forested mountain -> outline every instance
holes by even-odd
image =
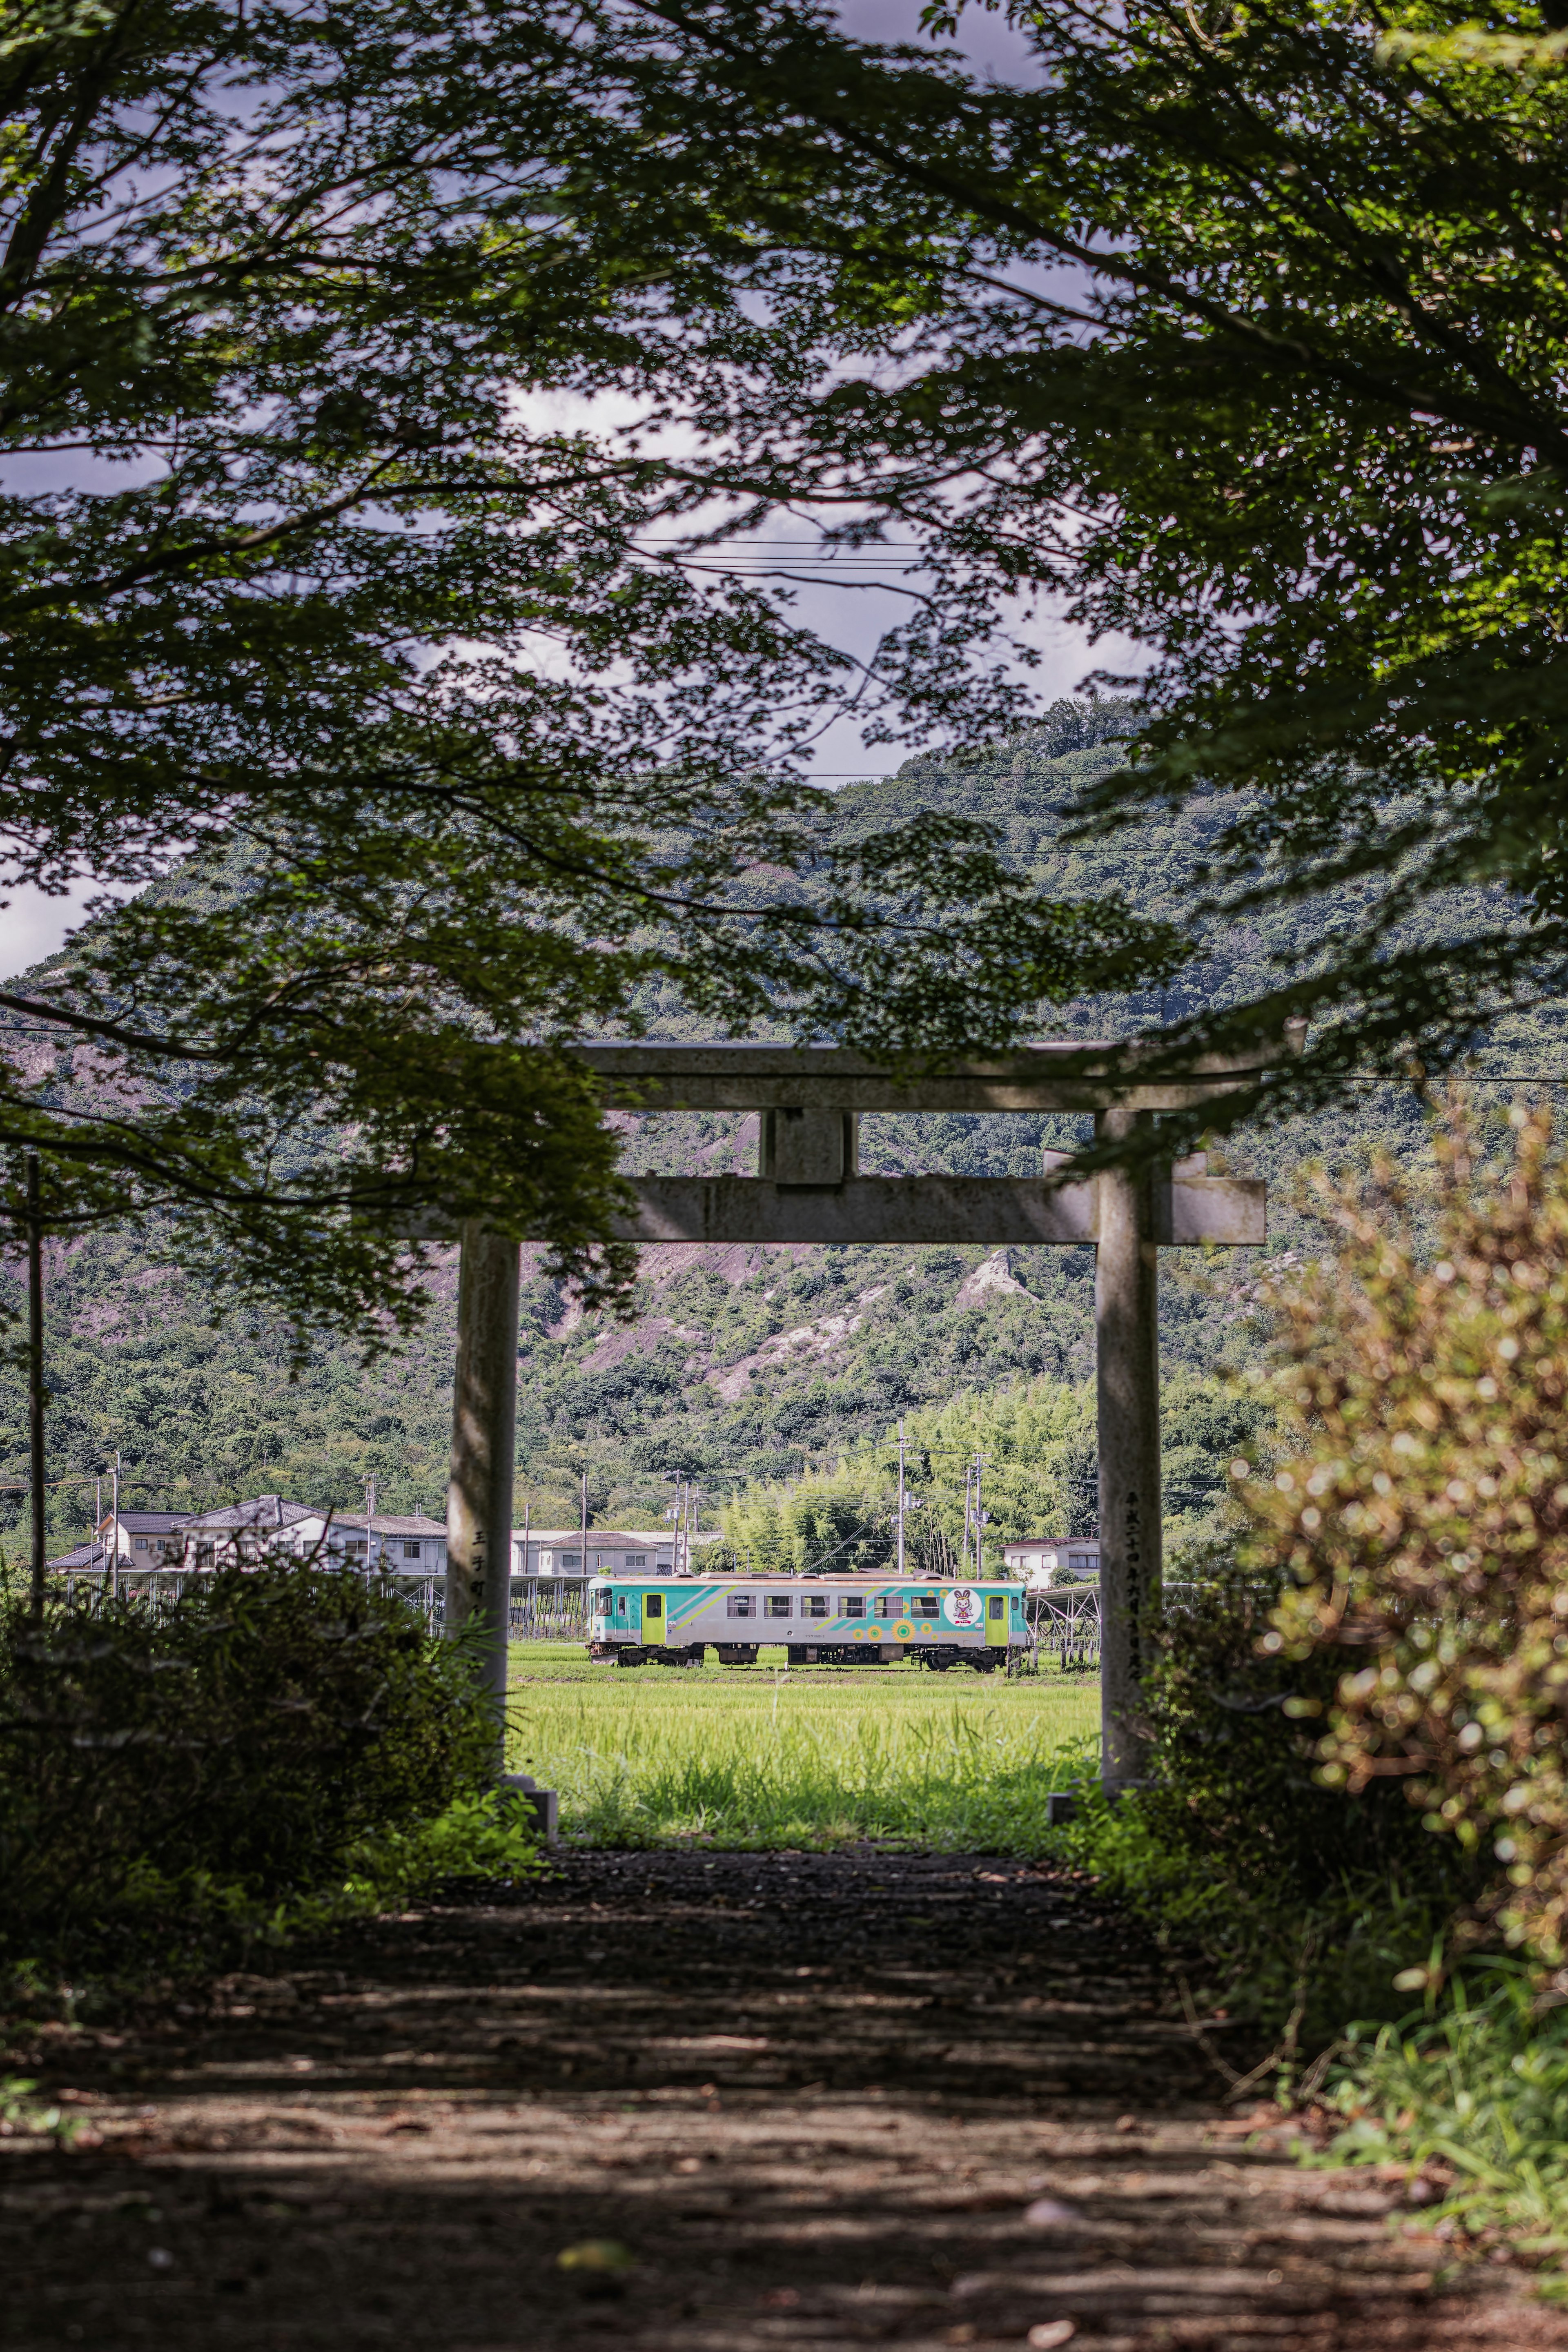
[[[519,1493],[544,1520],[574,1519],[582,1469],[598,1522],[645,1521],[668,1502],[671,1473],[698,1477],[710,1497],[743,1480],[783,1478],[960,1395],[1042,1381],[1079,1389],[1092,1377],[1092,1251],[954,1248],[656,1248],[646,1253],[635,1322],[587,1316],[535,1273],[524,1284],[520,1374]],[[188,1278],[148,1266],[133,1242],[109,1234],[51,1252],[48,1270],[51,1474],[89,1479],[51,1508],[51,1543],[88,1523],[93,1474],[120,1449],[128,1499],[203,1507],[260,1490],[358,1507],[372,1478],[382,1508],[439,1512],[444,1495],[456,1267],[438,1275],[426,1324],[401,1357],[363,1366],[351,1343],[323,1339],[291,1381],[283,1336],[258,1323],[210,1326],[205,1301]],[[1313,1247],[1320,1229],[1294,1196],[1304,1162],[1362,1165],[1382,1145],[1409,1160],[1425,1150],[1426,1118],[1415,1091],[1368,1086],[1363,1102],[1231,1144],[1224,1164],[1271,1180],[1268,1252],[1165,1252],[1162,1269],[1170,1502],[1181,1517],[1200,1516],[1252,1414],[1215,1383],[1215,1366],[1257,1354],[1256,1261]],[[1226,804],[1201,801],[1104,844],[1064,843],[1062,809],[1075,787],[1116,761],[1118,709],[1060,705],[1037,727],[1000,751],[962,759],[913,758],[892,778],[844,792],[836,820],[847,833],[882,825],[918,808],[953,809],[994,823],[1016,861],[1063,896],[1124,894],[1138,911],[1187,919],[1194,869]],[[862,1166],[873,1171],[1032,1172],[1043,1144],[1068,1144],[1088,1122],[1030,1116],[874,1116],[862,1122]],[[1203,960],[1164,1000],[1075,1003],[1051,1025],[1072,1034],[1107,1034],[1263,985],[1272,959],[1309,950],[1322,908],[1227,926],[1203,942]],[[636,1171],[754,1168],[755,1121],[671,1114],[626,1120],[626,1165]],[[21,1529],[26,1455],[20,1368],[13,1360],[0,1392],[0,1530],[13,1546]],[[1500,1057],[1506,1072],[1542,1079],[1563,1068],[1556,1014],[1520,1016]],[[1064,1457],[1063,1513],[1084,1478]],[[654,1034],[696,1034],[654,1007]]]

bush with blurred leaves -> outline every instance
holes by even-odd
[[[0,1608],[0,1946],[9,1956],[98,1957],[154,1944],[170,1952],[200,1943],[204,1934],[273,1921],[304,1897],[331,1899],[378,1853],[391,1854],[400,1891],[411,1882],[410,1836],[482,1789],[489,1750],[487,1724],[462,1644],[434,1640],[403,1599],[354,1571],[323,1571],[294,1563],[204,1574],[158,1615],[139,1601],[52,1600],[40,1624],[14,1599]]]
[[[1480,1167],[1468,1121],[1456,1110],[1438,1137],[1436,1246],[1426,1235],[1432,1206],[1389,1168],[1329,1205],[1342,1234],[1338,1251],[1280,1291],[1288,1461],[1242,1487],[1251,1559],[1273,1562],[1285,1580],[1261,1646],[1293,1674],[1314,1677],[1299,1702],[1324,1782],[1359,1799],[1392,1785],[1503,1885],[1492,1906],[1510,1940],[1559,1966],[1568,1939],[1568,1179],[1548,1115],[1516,1107],[1508,1160]]]
[[[1334,2039],[1348,2015],[1387,2016],[1408,2003],[1394,1994],[1394,1979],[1425,1960],[1452,1917],[1481,1891],[1474,1858],[1428,1833],[1400,1791],[1379,1784],[1356,1796],[1324,1787],[1315,1769],[1315,1714],[1331,1699],[1343,1662],[1330,1649],[1290,1659],[1260,1647],[1282,1593],[1281,1570],[1258,1559],[1244,1568],[1218,1539],[1187,1552],[1143,1690],[1143,1726],[1154,1750],[1150,1784],[1110,1807],[1090,1781],[1068,1843],[1075,1858],[1114,1885],[1191,1970],[1205,2000],[1262,2025],[1282,2044],[1282,2064]]]

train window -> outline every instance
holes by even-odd
[[[788,1618],[792,1612],[792,1595],[786,1594],[768,1594],[765,1602],[765,1614],[771,1618]]]
[[[808,1618],[826,1618],[830,1612],[829,1600],[826,1594],[811,1594],[804,1597],[802,1613]]]
[[[926,1619],[935,1619],[941,1612],[938,1598],[934,1593],[921,1593],[913,1595],[910,1612],[912,1616]]]
[[[644,1605],[644,1618],[658,1618],[662,1616],[663,1611],[662,1596],[656,1594],[649,1594],[645,1597]]]
[[[895,1593],[885,1593],[877,1597],[874,1606],[879,1615],[896,1617],[901,1613],[901,1603],[900,1596]]]
[[[605,1612],[609,1610],[612,1597],[611,1589],[607,1586],[600,1586],[594,1589],[591,1604],[595,1612]]]
[[[989,1598],[988,1610],[990,1618],[993,1622],[999,1621],[1005,1618],[1006,1612],[1006,1602],[1005,1597],[996,1596]]]
[[[755,1596],[750,1593],[731,1592],[727,1597],[727,1614],[733,1618],[749,1618],[756,1613]]]
[[[862,1618],[866,1612],[865,1596],[857,1594],[841,1596],[840,1608],[841,1613],[847,1618]]]

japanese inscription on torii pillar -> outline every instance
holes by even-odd
[[[1192,1108],[1254,1083],[1261,1068],[1300,1045],[1298,1032],[1280,1044],[1247,1058],[1218,1055],[1140,1076],[1136,1050],[1051,1040],[912,1077],[894,1076],[855,1052],[826,1046],[585,1044],[575,1050],[601,1084],[606,1104],[647,1110],[756,1111],[762,1115],[758,1175],[634,1179],[637,1205],[616,1236],[644,1243],[1092,1244],[1095,1248],[1104,1780],[1113,1790],[1142,1777],[1147,1756],[1138,1723],[1138,1690],[1162,1602],[1157,1263],[1162,1245],[1261,1244],[1267,1236],[1264,1182],[1206,1173],[1201,1156],[1143,1173],[1114,1167],[1075,1181],[1057,1174],[1071,1155],[1047,1151],[1038,1179],[860,1175],[857,1121],[866,1111],[1094,1113],[1099,1142],[1127,1139],[1150,1113]],[[491,1690],[504,1700],[516,1361],[518,1251],[476,1223],[464,1226],[448,1534],[447,1624],[479,1617],[486,1632]]]

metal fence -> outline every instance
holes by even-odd
[[[1100,1665],[1101,1635],[1100,1593],[1098,1584],[1057,1587],[1027,1597],[1026,1612],[1035,1634],[1038,1657],[1064,1672],[1097,1673]]]
[[[190,1579],[184,1572],[121,1570],[117,1582],[120,1600],[139,1603],[156,1620],[169,1613]],[[102,1599],[107,1589],[108,1578],[95,1572],[75,1576],[68,1574],[63,1581],[68,1605],[84,1597]],[[192,1576],[206,1572],[191,1571]]]
[[[519,1593],[514,1587],[510,1601],[508,1621],[509,1637],[513,1642],[586,1642],[588,1634],[588,1609],[585,1591],[559,1592],[552,1589]],[[445,1617],[445,1580],[440,1577],[423,1580],[398,1580],[400,1588],[405,1587],[411,1602],[420,1607],[432,1632],[441,1630]]]
[[[588,1634],[588,1613],[586,1594],[580,1591],[545,1597],[538,1595],[512,1599],[509,1614],[510,1637],[515,1641],[561,1641],[585,1642]]]

